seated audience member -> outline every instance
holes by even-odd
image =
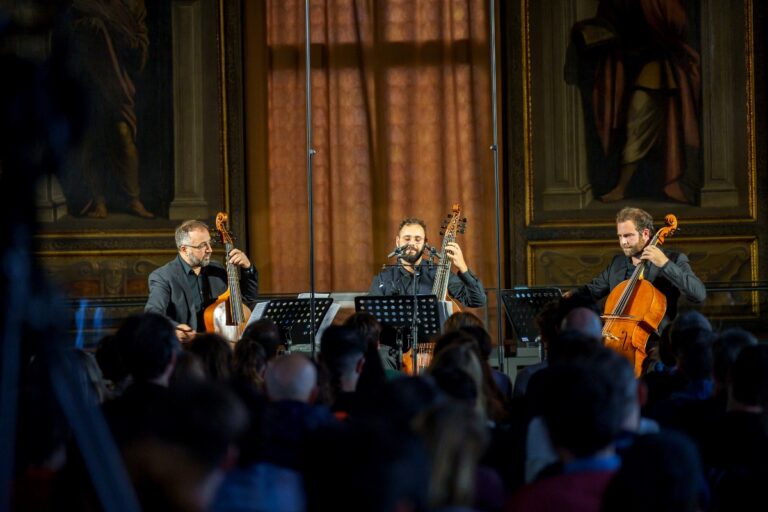
[[[556,474],[543,477],[518,489],[513,495],[507,507],[509,511],[554,510],[599,511],[603,493],[613,475],[620,465],[614,442],[621,429],[623,409],[621,398],[609,374],[602,366],[587,359],[552,365],[547,370],[546,388],[542,392],[541,413],[552,443],[560,457],[562,470]]]
[[[482,373],[481,387],[478,392],[483,402],[487,417],[491,422],[504,423],[509,419],[509,413],[505,397],[495,382],[490,364],[483,354],[490,354],[491,338],[484,329],[473,327],[466,327],[458,330],[446,332],[435,341],[433,353],[433,358],[437,358],[442,350],[454,344],[468,344],[472,349],[480,362]]]
[[[190,341],[184,344],[184,349],[197,355],[201,361],[206,377],[211,380],[224,383],[230,381],[232,370],[232,349],[229,341],[217,334],[213,333],[204,333],[195,335]]]
[[[251,386],[255,389],[263,392],[264,388],[264,378],[267,362],[266,352],[263,345],[259,343],[254,339],[249,337],[243,337],[235,346],[233,357],[233,380],[239,384]]]
[[[480,466],[480,460],[488,445],[490,437],[483,417],[469,404],[457,402],[450,402],[430,409],[416,419],[415,430],[421,436],[430,456],[431,465],[429,491],[429,505],[431,510],[445,510],[468,509],[480,511],[493,511],[502,509],[504,501],[503,484],[498,474],[490,468]]]
[[[703,452],[713,490],[712,510],[717,512],[730,510],[753,511],[765,509],[764,485],[768,478],[768,346],[762,344],[744,347],[739,353],[733,366],[728,387],[727,411],[716,420],[709,436],[704,443]]]
[[[375,395],[384,384],[388,375],[398,376],[402,374],[395,369],[384,367],[384,352],[388,358],[389,348],[382,347],[380,343],[381,326],[374,316],[365,312],[358,312],[346,319],[344,325],[356,329],[359,337],[364,340],[366,345],[365,360],[356,390],[367,397]]]
[[[724,411],[727,404],[727,387],[731,377],[732,366],[741,350],[748,346],[753,346],[758,344],[757,338],[747,330],[738,327],[727,329],[718,334],[713,346],[713,376],[714,384],[713,395]]]
[[[640,436],[622,457],[622,464],[605,491],[601,512],[698,512],[704,509],[706,496],[702,494],[704,477],[699,455],[695,445],[684,435],[671,431],[665,431],[660,433]]]
[[[198,355],[187,350],[182,350],[177,353],[176,361],[170,381],[170,386],[173,386],[185,383],[191,380],[205,380],[207,377],[202,361]]]
[[[620,455],[632,445],[637,436],[659,432],[659,426],[655,421],[642,417],[640,413],[645,397],[645,391],[642,384],[635,378],[633,369],[628,359],[613,351],[601,349],[588,358],[588,364],[599,366],[612,382],[621,404],[621,414],[622,420],[620,432],[614,442],[617,453]],[[540,415],[531,420],[528,429],[526,443],[526,482],[531,482],[541,475],[560,469],[557,453],[550,440],[546,425]]]
[[[238,440],[247,427],[248,417],[244,406],[233,393],[218,383],[200,380],[190,381],[169,389],[148,419],[146,431],[123,449],[124,460],[143,510],[179,510],[208,511],[226,472],[236,464]]]
[[[117,335],[109,335],[102,338],[97,345],[95,355],[97,361],[108,389],[112,398],[120,395],[130,383],[130,376],[128,372],[125,368],[125,362],[120,348],[123,343],[118,339]]]
[[[302,470],[306,437],[310,432],[326,426],[333,426],[336,422],[328,407],[313,404],[318,394],[316,366],[303,354],[293,353],[277,357],[268,364],[265,376],[265,387],[269,402],[264,411],[262,423],[262,439],[263,453],[260,461],[290,469]]]
[[[589,294],[577,290],[568,292],[558,300],[552,301],[544,306],[537,315],[535,320],[539,333],[542,349],[543,359],[541,363],[525,367],[518,373],[514,386],[513,397],[520,398],[525,395],[531,375],[548,366],[550,357],[550,342],[563,331],[570,330],[601,339],[601,331],[602,327],[595,328],[596,323],[601,324],[599,317],[601,313],[594,300]],[[596,330],[600,332],[595,334]]]
[[[357,385],[364,367],[367,344],[355,328],[347,326],[330,326],[323,332],[319,359],[320,363],[328,372],[333,399],[331,409],[339,419],[343,419],[349,414],[357,413],[363,405],[360,394],[356,392]]]
[[[700,312],[691,310],[680,313],[674,321],[663,331],[662,336],[658,343],[658,348],[651,353],[651,358],[657,361],[648,362],[646,372],[642,377],[648,387],[648,403],[647,408],[652,408],[656,403],[668,398],[672,393],[680,390],[685,384],[684,379],[679,372],[679,354],[681,339],[685,338],[688,331],[701,331],[712,332],[712,328],[708,319]]]
[[[143,313],[126,321],[118,331],[117,336],[124,344],[121,348],[128,373],[132,376],[132,382],[126,389],[122,395],[104,404],[103,411],[118,445],[122,445],[144,432],[157,404],[165,397],[180,346],[173,324],[164,316],[153,313]],[[129,334],[121,332],[124,328]]]
[[[463,343],[455,343],[447,346],[435,355],[430,364],[427,370],[428,375],[434,375],[436,372],[439,378],[441,371],[454,369],[458,370],[471,377],[477,398],[474,404],[475,412],[482,418],[487,421],[488,417],[483,389],[483,376],[481,364],[475,350],[472,348],[471,344]],[[440,382],[435,379],[438,386]]]
[[[263,346],[267,362],[278,355],[278,353],[284,350],[285,340],[278,325],[272,320],[268,318],[260,318],[247,326],[241,338],[245,338],[250,339]]]

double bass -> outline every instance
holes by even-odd
[[[432,291],[439,303],[446,311],[446,318],[454,312],[460,311],[460,305],[448,295],[447,290],[452,262],[447,256],[447,245],[456,241],[458,233],[464,233],[467,219],[461,217],[461,206],[456,202],[452,206],[452,212],[447,215],[441,227],[441,235],[443,239],[441,249],[438,254],[439,263],[437,265]],[[410,349],[403,354],[403,369],[406,374],[413,375],[414,363],[419,374],[428,366],[431,361],[434,349],[434,342],[420,343],[412,342]]]
[[[605,346],[613,349],[628,358],[633,365],[635,376],[639,377],[642,372],[642,365],[647,355],[645,349],[647,341],[651,334],[656,332],[666,312],[667,302],[666,296],[643,277],[644,262],[640,262],[635,268],[630,278],[618,284],[610,293],[605,303],[603,319],[605,320],[602,333]],[[672,213],[665,217],[665,226],[657,231],[646,246],[654,246],[663,244],[666,237],[672,235],[677,228],[678,220]]]
[[[227,290],[223,293],[209,306],[204,310],[204,319],[206,331],[218,333],[233,344],[239,340],[246,326],[251,313],[250,309],[243,303],[240,288],[240,267],[229,262],[229,255],[234,246],[234,240],[227,227],[228,215],[224,212],[218,212],[216,219],[216,227],[225,246],[225,257],[228,286]]]

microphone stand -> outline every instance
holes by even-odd
[[[419,371],[418,366],[418,293],[417,280],[420,275],[416,265],[412,265],[413,273],[413,283],[412,290],[413,303],[411,325],[411,343],[413,376],[418,376]]]

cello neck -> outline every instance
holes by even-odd
[[[228,301],[231,307],[232,320],[238,325],[245,321],[243,317],[243,311],[240,290],[239,275],[239,271],[238,267],[229,261],[229,255],[234,246],[230,243],[225,243],[226,257],[226,268],[228,280],[228,285],[230,293],[230,300]]]

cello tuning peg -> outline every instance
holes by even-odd
[[[440,232],[440,236],[444,236],[445,233],[442,229]]]
[[[467,222],[467,218],[465,217],[461,219],[462,224],[463,223],[466,223]]]

